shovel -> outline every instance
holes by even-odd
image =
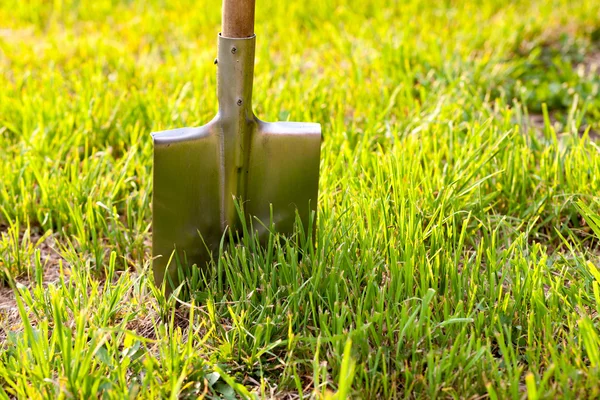
[[[255,49],[254,20],[254,0],[223,0],[222,31],[218,36],[217,81],[218,113],[212,120],[203,126],[176,129],[153,133],[154,147],[153,202],[153,270],[156,284],[161,285],[167,279],[166,290],[168,294],[181,283],[177,265],[182,265],[186,274],[191,274],[189,267],[204,268],[219,249],[223,236],[227,229],[238,230],[242,222],[235,203],[242,204],[245,218],[255,218],[263,222],[251,225],[263,243],[271,228],[284,235],[293,234],[297,216],[305,230],[309,225],[310,216],[317,208],[321,131],[318,123],[283,122],[265,123],[254,115],[252,108],[252,91]]]

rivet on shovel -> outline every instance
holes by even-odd
[[[179,285],[176,258],[184,265],[205,268],[212,255],[218,251],[221,239],[227,228],[236,229],[241,225],[233,198],[242,200],[247,217],[256,217],[267,226],[272,222],[275,229],[282,234],[292,234],[297,211],[305,230],[308,226],[310,215],[317,207],[321,131],[319,123],[278,122],[272,123],[263,122],[254,116],[251,105],[255,46],[254,23],[254,0],[223,0],[223,29],[218,38],[217,77],[217,92],[219,111],[212,121],[201,127],[177,129],[153,133],[154,143],[153,208],[153,271],[157,285],[161,285],[166,277],[170,277],[166,287],[168,292]],[[267,229],[255,222],[254,227],[261,239],[268,237]]]

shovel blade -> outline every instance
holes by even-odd
[[[298,215],[304,229],[308,228],[311,213],[317,208],[321,133],[320,124],[313,123],[276,122],[268,123],[257,120],[249,121],[250,136],[247,161],[244,169],[245,177],[244,193],[231,193],[225,177],[234,166],[226,165],[222,153],[222,137],[224,125],[218,117],[210,123],[199,128],[185,128],[154,133],[153,249],[153,268],[156,285],[161,285],[166,278],[166,290],[168,294],[181,283],[177,265],[183,266],[184,275],[189,267],[205,268],[211,257],[217,254],[226,228],[239,229],[239,219],[228,217],[235,207],[234,197],[240,198],[247,218],[257,218],[260,222],[253,221],[252,226],[262,243],[268,238],[270,226],[279,233],[289,235],[294,233],[296,216]]]

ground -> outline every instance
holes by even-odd
[[[323,133],[319,206],[314,247],[296,235],[261,249],[248,240],[229,244],[210,267],[192,276],[175,298],[165,298],[153,282],[150,266],[152,131],[205,124],[216,112],[215,54],[221,4],[206,1],[76,0],[2,0],[0,8],[0,396],[12,398],[186,398],[205,397],[342,398],[590,398],[599,397],[600,357],[600,255],[597,242],[600,235],[600,1],[507,1],[455,2],[353,0],[292,2],[257,1],[257,50],[254,109],[262,119],[321,122]]]

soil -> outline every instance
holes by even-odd
[[[596,49],[585,56],[584,61],[580,64],[583,68],[585,74],[600,74],[600,49]],[[529,118],[530,126],[539,132],[543,131],[545,126],[544,122],[544,118],[542,114],[531,114]],[[600,131],[594,129],[590,129],[589,134],[589,138],[593,141],[600,142]],[[555,113],[549,112],[549,119],[552,126],[556,127],[559,123]],[[583,135],[589,126],[581,126],[579,129],[579,135]]]
[[[21,324],[14,291],[11,287],[4,285],[0,285],[0,344],[5,341],[9,332],[14,332],[20,330]],[[45,265],[43,279],[44,285],[58,281],[60,274],[60,262],[62,259],[57,252],[55,241],[53,236],[49,236],[36,247],[40,250],[42,265]],[[24,276],[16,279],[16,283],[22,284],[27,287],[31,286],[32,276]],[[31,242],[36,243],[43,235],[34,232],[31,236]]]

